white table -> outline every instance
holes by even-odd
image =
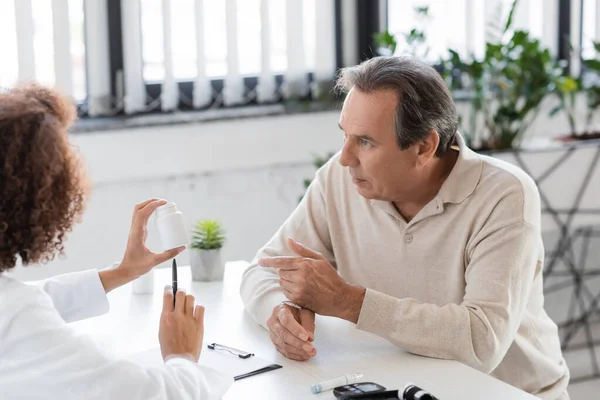
[[[298,362],[284,358],[273,348],[266,330],[254,323],[244,311],[239,294],[239,286],[241,275],[247,264],[243,262],[227,263],[224,282],[192,282],[189,267],[179,267],[179,286],[194,294],[198,303],[206,306],[204,348],[209,343],[216,342],[254,353],[258,356],[281,364],[283,368],[234,382],[224,399],[334,399],[332,390],[315,396],[310,391],[311,384],[349,373],[364,373],[363,381],[374,381],[391,389],[400,389],[408,382],[412,382],[428,390],[442,400],[484,399],[489,400],[530,400],[534,397],[498,380],[457,362],[427,358],[406,353],[385,340],[357,329],[353,324],[334,318],[317,316],[315,338],[316,357],[306,362]],[[131,293],[131,283],[108,294],[112,310],[104,316],[71,324],[80,332],[92,335],[109,351],[123,357],[158,346],[157,332],[162,303],[163,287],[171,281],[170,269],[157,269],[155,273],[155,289],[152,295],[135,295]]]

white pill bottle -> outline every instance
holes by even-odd
[[[188,245],[189,239],[185,226],[182,213],[177,209],[177,205],[173,202],[169,202],[155,210],[155,223],[161,242],[163,251]],[[133,281],[132,288],[134,294],[151,294],[154,290],[154,270],[152,270]]]
[[[154,210],[156,218],[155,223],[163,247],[162,250],[165,251],[183,246],[187,246],[189,243],[189,239],[182,214],[178,209],[176,203],[170,202]]]

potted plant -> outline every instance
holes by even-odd
[[[466,89],[470,96],[472,108],[472,115],[469,135],[477,135],[479,118],[483,121],[483,132],[480,138],[480,150],[497,150],[510,149],[518,147],[524,134],[538,114],[543,100],[552,91],[557,78],[562,75],[562,70],[552,57],[548,49],[543,47],[538,39],[533,39],[527,31],[511,29],[513,14],[519,0],[515,0],[512,4],[507,20],[501,35],[497,35],[497,39],[492,42],[487,42],[483,60],[462,60],[456,51],[451,50],[449,59],[443,63],[445,70],[449,72],[453,80],[458,70],[460,76],[458,85]]]
[[[507,45],[494,45],[488,44],[486,57],[492,77],[489,82],[491,91],[493,92],[498,103],[497,107],[484,107],[486,126],[489,136],[487,144],[489,148],[496,149],[512,148],[519,145],[523,135],[538,114],[542,101],[549,92],[556,67],[548,49],[543,49],[538,39],[531,39],[528,32],[522,31],[516,31]]]
[[[221,252],[225,239],[223,230],[220,222],[212,219],[199,220],[194,227],[191,243],[191,265],[192,279],[198,281],[215,281],[223,279],[224,269]]]

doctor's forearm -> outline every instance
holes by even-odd
[[[107,293],[115,289],[128,283],[137,277],[131,275],[128,271],[118,268],[112,269],[104,270],[99,272],[99,276],[105,291]]]

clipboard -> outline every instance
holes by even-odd
[[[215,343],[207,344],[207,350],[202,353],[199,364],[209,367],[232,376],[235,381],[278,369],[282,368],[282,366],[256,356],[252,353],[247,352],[233,348],[228,346]]]
[[[213,343],[204,348],[201,354],[200,359],[198,364],[218,371],[228,376],[232,377],[236,381],[264,373],[282,368],[280,365],[256,356],[252,353],[249,353],[226,346],[220,345]],[[163,364],[160,348],[156,347],[142,352],[131,354],[128,358],[133,361],[142,365],[153,365],[158,366]],[[233,351],[219,351],[221,347],[226,347]],[[212,345],[216,345],[217,350],[209,348]],[[249,357],[245,355],[251,354]]]

